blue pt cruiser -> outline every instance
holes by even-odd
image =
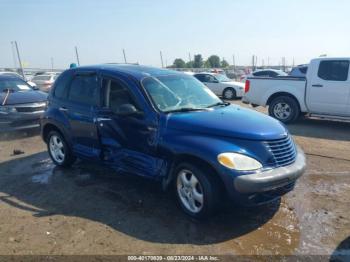
[[[121,173],[138,175],[160,181],[164,189],[173,188],[184,211],[192,217],[202,218],[211,214],[225,197],[244,205],[256,205],[277,199],[294,188],[295,183],[305,170],[305,156],[301,149],[296,145],[286,129],[280,122],[266,115],[221,101],[205,86],[195,78],[178,72],[136,65],[119,65],[107,64],[101,65],[73,68],[62,73],[56,81],[49,96],[48,107],[41,121],[42,136],[48,147],[49,154],[55,164],[64,167],[70,166],[77,157],[109,165]]]

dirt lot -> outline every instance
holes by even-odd
[[[158,185],[143,179],[119,176],[112,171],[86,162],[77,162],[72,169],[66,170],[54,167],[46,152],[46,147],[36,133],[20,134],[16,137],[2,137],[0,144],[0,254],[209,254],[324,254],[331,255],[335,251],[350,254],[350,123],[345,123],[308,119],[289,126],[290,131],[297,142],[306,152],[308,160],[307,172],[299,181],[294,191],[285,196],[280,203],[258,208],[229,208],[207,222],[196,223],[183,215],[170,193],[164,194]],[[13,149],[21,149],[25,154],[13,155]]]

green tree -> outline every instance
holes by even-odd
[[[199,68],[203,67],[203,59],[201,54],[198,54],[194,56],[194,60],[193,65],[194,68]]]
[[[186,63],[186,67],[189,68],[193,68],[193,61],[190,61]]]
[[[184,60],[180,58],[178,58],[174,60],[173,65],[175,68],[185,68],[186,66],[186,64]]]
[[[222,68],[226,68],[230,65],[229,64],[224,58],[221,62],[221,66]]]
[[[221,66],[220,60],[219,56],[215,55],[211,55],[208,59],[208,62],[211,68],[217,68]]]

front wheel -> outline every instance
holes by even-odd
[[[211,215],[218,206],[219,192],[217,188],[217,184],[215,180],[210,177],[194,165],[186,163],[183,163],[178,166],[176,170],[175,185],[176,194],[179,202],[184,212],[191,216],[195,218],[202,219],[207,217]]]
[[[297,102],[294,98],[287,96],[280,96],[275,98],[274,98],[269,105],[269,115],[275,118],[284,123],[290,123],[294,121],[299,117],[300,113],[300,111],[299,106]]]

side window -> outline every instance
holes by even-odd
[[[214,78],[212,75],[206,75],[208,80],[207,82],[214,83],[216,82],[215,76]]]
[[[302,74],[306,74],[308,69],[308,67],[300,67],[299,69]]]
[[[277,77],[278,75],[276,72],[272,71],[268,71],[268,76],[271,77]]]
[[[103,79],[103,86],[105,91],[104,106],[105,107],[110,109],[114,112],[118,112],[121,105],[130,104],[138,108],[138,107],[133,98],[130,92],[126,86],[120,82],[115,80],[113,80]]]
[[[349,61],[339,60],[330,60],[326,61],[321,61],[319,66],[318,73],[318,77],[324,80],[335,81],[345,81],[348,79],[349,65]]]
[[[264,77],[268,76],[267,75],[266,71],[259,71],[252,74],[255,76]]]
[[[56,81],[54,85],[53,94],[53,96],[60,99],[60,98],[64,98],[66,96],[67,86],[70,79],[71,79],[69,74],[67,73],[63,73]]]
[[[98,85],[98,80],[96,75],[78,75],[73,78],[73,79],[71,83],[68,96],[68,100],[74,102],[91,106],[98,105],[99,90]]]
[[[204,82],[205,82],[205,75],[201,75],[203,74],[199,75],[195,75],[195,76],[199,81]]]

